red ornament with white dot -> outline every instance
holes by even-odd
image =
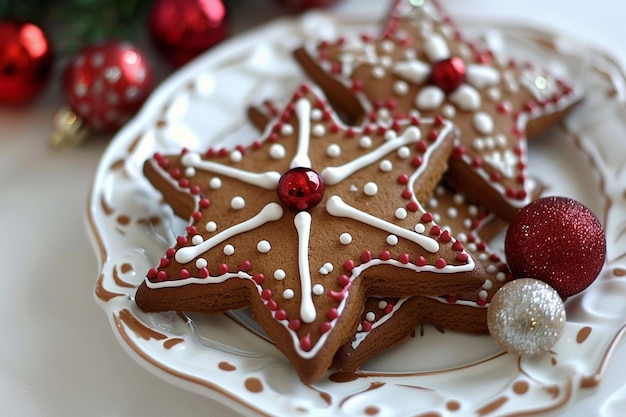
[[[134,115],[152,90],[154,82],[152,68],[142,51],[129,43],[117,41],[109,41],[88,46],[71,59],[64,75],[63,86],[63,91],[70,107],[82,121],[94,130],[113,131],[119,128]]]
[[[600,222],[591,210],[578,201],[565,197],[552,196],[539,199],[531,203],[521,210],[511,223],[505,236],[505,252],[508,264],[515,279],[529,277],[544,281],[552,287],[564,298],[582,292],[596,279],[604,264],[606,253],[606,242],[604,230]]]

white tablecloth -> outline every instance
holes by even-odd
[[[220,416],[231,417],[240,415],[215,401],[170,385],[144,370],[123,351],[116,340],[102,311],[94,302],[93,289],[98,270],[95,256],[86,234],[84,224],[87,199],[93,175],[108,138],[93,138],[81,147],[55,151],[47,147],[52,114],[62,101],[57,77],[35,102],[19,108],[0,107],[0,234],[0,313],[5,331],[0,339],[0,408],[2,415],[20,417],[95,416]],[[580,0],[443,0],[453,15],[524,22],[564,32],[582,41],[602,46],[626,66],[626,3],[607,0],[588,2]],[[600,410],[608,397],[622,398],[621,403],[626,406],[626,349],[622,345],[599,387],[579,403],[575,410],[577,416],[617,416],[614,410]],[[230,1],[233,32],[239,32],[279,15],[280,11],[267,0]],[[345,8],[375,0],[345,0],[340,7]]]

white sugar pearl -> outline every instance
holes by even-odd
[[[209,232],[215,232],[217,229],[217,225],[214,221],[210,221],[206,223],[205,229]]]
[[[446,213],[449,218],[454,219],[458,216],[458,211],[456,208],[452,207],[449,207]]]
[[[402,146],[404,147],[400,147],[397,152],[398,157],[402,159],[407,159],[411,156],[411,152],[410,149],[406,146]]]
[[[315,284],[312,289],[312,293],[315,295],[320,295],[324,294],[324,287],[320,284]]]
[[[203,258],[198,258],[195,264],[198,269],[200,269],[206,267],[208,264],[207,260]]]
[[[217,177],[214,177],[210,180],[209,185],[211,189],[217,189],[221,188],[222,184],[222,180],[221,179]]]
[[[386,301],[382,300],[380,302],[379,300],[378,307],[379,309],[383,310],[387,307],[388,303]]]
[[[399,96],[403,96],[409,93],[409,86],[407,82],[403,81],[398,81],[394,83],[393,88],[394,93]]]
[[[240,210],[244,208],[245,206],[245,200],[244,198],[240,196],[235,196],[231,201],[231,207],[236,210]]]
[[[257,246],[257,250],[261,253],[266,253],[270,251],[271,250],[271,246],[269,242],[266,240],[262,240],[258,242]]]
[[[332,158],[336,158],[340,156],[341,154],[341,149],[339,145],[337,144],[330,144],[327,148],[326,152],[327,156],[331,157]]]
[[[384,135],[385,140],[389,141],[393,140],[397,138],[397,133],[393,130],[390,129],[386,131]]]
[[[378,192],[378,186],[373,182],[370,182],[366,183],[363,190],[366,195],[369,196],[373,196],[377,194]]]
[[[286,136],[292,135],[294,133],[294,129],[292,125],[290,124],[284,124],[281,128],[281,135]]]
[[[201,244],[204,240],[202,236],[200,235],[194,235],[192,238],[192,244],[196,245]]]
[[[390,160],[385,159],[381,161],[379,165],[379,169],[383,172],[389,172],[392,170],[393,166]]]
[[[270,146],[269,152],[271,159],[280,160],[286,157],[286,152],[284,146],[280,144],[274,144]]]
[[[362,148],[367,149],[371,147],[372,145],[372,139],[368,136],[362,136],[359,140],[359,146]]]
[[[312,132],[312,133],[314,136],[321,137],[325,136],[326,132],[325,126],[321,124],[317,124],[313,127]]]
[[[487,279],[483,284],[482,287],[484,290],[488,290],[492,288],[493,286],[493,282],[491,280]]]
[[[349,233],[345,232],[341,234],[339,239],[341,244],[346,245],[350,244],[351,243],[353,239],[351,235]]]
[[[311,111],[311,120],[318,121],[322,119],[323,115],[323,113],[321,109],[317,108],[313,108]]]
[[[274,273],[274,278],[278,280],[284,280],[286,277],[286,275],[285,271],[281,269],[277,269]]]
[[[406,218],[408,214],[407,210],[404,208],[398,208],[397,210],[396,208],[395,214],[396,218],[402,220]]]
[[[291,299],[294,297],[295,293],[293,289],[285,289],[283,292],[283,297],[286,299]]]
[[[193,177],[196,175],[196,171],[194,167],[187,167],[185,170],[185,175],[188,177]]]
[[[373,322],[376,318],[375,313],[371,312],[367,312],[365,316],[365,319],[370,322]]]
[[[421,223],[417,223],[414,228],[415,232],[420,233],[420,234],[425,232],[425,225]]]
[[[398,244],[398,237],[395,235],[389,235],[386,240],[388,244],[393,246]]]
[[[382,79],[385,75],[386,72],[384,68],[379,66],[376,66],[372,68],[372,76],[376,79]]]
[[[239,150],[235,150],[230,153],[230,158],[231,162],[236,163],[241,162],[243,155]]]
[[[234,254],[235,250],[233,246],[229,244],[227,245],[225,245],[223,251],[225,255],[230,256]]]

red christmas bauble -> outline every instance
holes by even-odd
[[[222,0],[156,0],[152,6],[149,17],[149,29],[152,40],[159,51],[170,63],[176,66],[181,66],[212,46],[220,42],[226,38],[228,31],[227,10]]]
[[[88,46],[71,59],[64,75],[63,84],[63,91],[70,107],[88,126],[96,130],[113,131],[120,127],[135,114],[152,90],[154,82],[152,69],[144,54],[137,48],[129,43],[121,41],[109,41]]]
[[[431,82],[444,91],[444,92],[449,93],[454,91],[464,83],[466,78],[466,69],[464,61],[458,57],[452,57],[433,64],[431,76]]]
[[[298,210],[306,210],[312,208],[322,200],[324,192],[324,185],[321,176],[315,171],[311,169],[298,167],[290,170],[281,176],[278,186],[278,193],[280,201],[286,206]]]
[[[50,42],[47,36],[40,27],[32,23],[9,21],[0,21],[0,103],[16,104],[25,102],[33,98],[43,89],[51,74],[53,55]]]
[[[596,216],[583,204],[570,198],[553,196],[539,199],[531,203],[521,210],[510,224],[505,237],[505,251],[507,262],[514,278],[534,278],[544,281],[557,291],[561,297],[565,298],[583,291],[596,279],[604,264],[606,253],[606,240],[603,228]]]
[[[314,8],[322,8],[329,7],[339,2],[339,0],[275,0],[275,2],[279,4],[283,7],[290,12],[299,12]]]

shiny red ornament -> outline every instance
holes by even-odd
[[[15,104],[23,103],[34,98],[46,85],[51,73],[53,58],[52,48],[48,36],[40,27],[32,23],[6,20],[0,22],[0,103]]]
[[[505,251],[507,262],[514,278],[534,278],[544,281],[557,291],[561,297],[565,298],[581,292],[589,286],[596,279],[604,264],[606,253],[606,240],[603,228],[596,216],[583,204],[570,198],[553,196],[539,199],[531,203],[521,210],[510,224],[505,237]]]
[[[63,82],[63,91],[70,107],[89,127],[96,130],[113,131],[120,127],[133,116],[151,92],[154,85],[153,71],[143,52],[130,43],[118,41],[109,41],[86,47],[72,58],[65,72]]]
[[[307,168],[298,167],[290,170],[281,176],[278,185],[278,194],[280,201],[286,206],[298,210],[306,210],[312,208],[322,200],[324,192],[324,185],[321,176],[314,170]]]
[[[149,16],[149,29],[151,37],[156,47],[167,60],[176,67],[181,66],[209,48],[225,39],[228,33],[227,10],[222,0],[156,0],[153,4]]]
[[[466,79],[466,69],[464,61],[458,57],[452,57],[433,64],[431,75],[431,82],[445,92],[450,93],[454,91],[464,83]]]
[[[339,3],[339,0],[275,0],[276,4],[277,3],[290,12],[301,12],[309,9],[318,8],[322,8],[329,7],[338,3]]]

